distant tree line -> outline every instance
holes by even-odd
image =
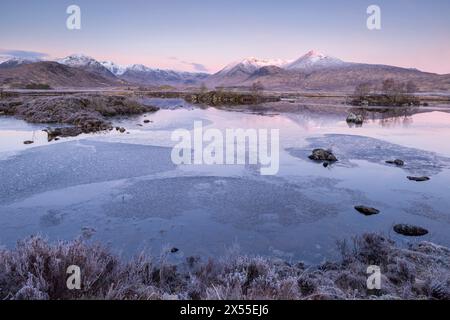
[[[414,94],[418,91],[418,87],[415,82],[411,80],[405,83],[405,82],[396,81],[395,79],[390,78],[383,81],[381,85],[381,88],[371,83],[362,83],[356,86],[352,99],[352,104],[355,105],[384,106],[405,106],[420,105],[420,101]]]

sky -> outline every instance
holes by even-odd
[[[346,61],[395,65],[443,74],[450,73],[450,0],[425,1],[421,0],[318,0],[314,1],[292,0],[77,0],[0,0],[0,55],[14,53],[25,56],[51,59],[64,57],[74,53],[86,54],[100,60],[110,60],[120,64],[142,64],[152,67],[189,71],[216,72],[231,62],[248,57],[271,59],[296,59],[313,49],[339,58]],[[74,4],[81,8],[81,30],[70,30],[66,28],[67,7]],[[381,30],[369,30],[366,25],[368,5],[377,4],[381,9]]]

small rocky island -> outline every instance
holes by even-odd
[[[44,130],[48,133],[48,141],[61,137],[76,136],[83,133],[90,133],[114,129],[109,119],[116,116],[121,116],[136,115],[159,110],[159,108],[145,105],[139,102],[137,98],[115,94],[94,94],[84,93],[82,94],[65,94],[46,96],[13,95],[5,99],[0,102],[0,114],[9,115],[19,118],[31,123],[54,124],[52,123],[66,125],[58,128],[48,128]],[[125,132],[125,128],[119,128],[118,131]]]

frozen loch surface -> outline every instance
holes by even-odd
[[[18,240],[33,234],[42,234],[53,240],[81,237],[105,243],[125,255],[133,255],[142,250],[158,253],[166,246],[179,248],[175,260],[191,255],[220,255],[231,246],[238,245],[243,253],[258,254],[316,262],[336,255],[336,240],[370,231],[381,232],[400,241],[406,240],[391,231],[394,223],[412,223],[426,228],[431,232],[423,239],[450,246],[450,144],[450,114],[443,112],[428,112],[410,116],[408,123],[387,127],[374,120],[367,123],[361,128],[350,128],[345,122],[345,114],[288,114],[269,116],[195,108],[181,104],[179,100],[157,100],[165,108],[154,114],[116,121],[130,130],[130,134],[109,133],[83,136],[47,143],[40,132],[41,127],[29,125],[14,119],[0,116],[0,245],[11,247]],[[171,131],[178,128],[192,129],[195,120],[202,120],[205,127],[224,128],[280,128],[280,172],[275,176],[261,176],[253,166],[175,166],[171,160]],[[308,156],[315,147],[332,149],[340,161],[326,168],[309,160]],[[369,217],[361,215],[354,210],[355,205],[373,206],[381,211],[380,215]],[[411,182],[405,177],[409,175],[428,175],[432,180],[422,183]],[[388,166],[385,160],[404,159],[405,167]],[[35,145],[24,146],[23,141],[33,137]],[[143,126],[137,126],[144,118],[153,121]]]

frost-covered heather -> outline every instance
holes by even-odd
[[[368,234],[355,239],[352,244],[338,243],[343,258],[338,262],[329,262],[319,266],[306,267],[301,263],[292,265],[280,260],[258,257],[252,257],[231,253],[226,258],[203,261],[196,257],[189,257],[182,265],[169,265],[165,256],[153,258],[142,255],[126,263],[100,245],[91,245],[80,240],[52,244],[39,237],[32,237],[19,243],[15,250],[0,250],[0,299],[278,299],[450,299],[450,249],[426,242],[412,245],[407,248],[399,248],[391,241],[377,234]],[[70,265],[79,265],[82,271],[82,290],[69,291],[66,286],[66,268]],[[369,291],[366,286],[368,265],[380,265],[382,272],[382,289],[378,291]]]

